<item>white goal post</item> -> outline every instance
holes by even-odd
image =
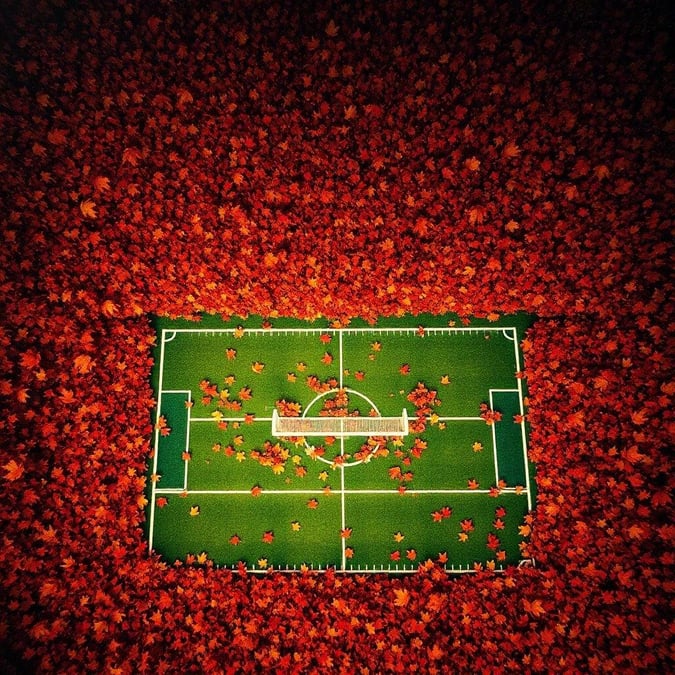
[[[408,435],[409,429],[407,412],[404,408],[400,417],[364,416],[330,416],[308,417],[292,417],[280,416],[275,408],[272,417],[272,435],[276,437],[304,437],[321,436],[344,437],[360,436],[367,437],[402,437]]]

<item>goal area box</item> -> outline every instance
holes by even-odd
[[[528,524],[535,500],[534,467],[528,460],[527,392],[521,343],[533,318],[519,313],[493,321],[445,316],[382,318],[375,325],[354,321],[342,326],[283,319],[267,321],[259,317],[226,321],[210,315],[196,321],[155,318],[157,341],[152,378],[157,404],[148,477],[147,548],[170,562],[179,560],[262,573],[272,569],[286,571],[334,569],[346,573],[408,573],[430,560],[452,574],[519,564],[527,554]]]

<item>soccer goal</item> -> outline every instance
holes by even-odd
[[[272,435],[276,437],[301,437],[330,436],[339,438],[360,436],[367,437],[403,437],[409,434],[408,412],[404,408],[400,417],[367,416],[330,416],[308,417],[293,417],[281,416],[275,408],[272,417]]]

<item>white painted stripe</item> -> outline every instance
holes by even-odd
[[[496,431],[495,424],[494,421],[491,425],[491,431],[493,443],[493,458],[495,474],[495,485],[499,485],[499,473],[497,451]],[[498,390],[489,389],[490,410],[494,410],[493,392]]]
[[[191,406],[188,406],[186,410],[187,412],[187,420],[186,435],[185,452],[189,452],[190,448],[190,426],[191,410]],[[187,490],[188,484],[188,473],[190,461],[186,460],[184,462],[184,489]],[[188,401],[191,401],[191,392],[188,392]]]
[[[363,333],[370,334],[391,333],[403,335],[417,334],[419,328],[413,327],[348,327],[339,329],[329,328],[272,328],[266,329],[244,328],[244,335],[274,335],[335,333],[342,334],[356,334]],[[499,327],[486,326],[482,327],[424,327],[425,335],[438,334],[456,334],[465,333],[478,335],[487,332],[500,332],[516,329],[512,327]],[[171,330],[172,336],[167,342],[172,340],[179,333],[209,334],[214,336],[220,334],[234,334],[235,328],[176,328]]]
[[[158,390],[158,397],[155,424],[154,441],[153,474],[157,473],[159,446],[159,431],[158,426],[161,413],[162,392],[165,349],[165,336],[166,332],[163,328],[161,335],[159,369]],[[151,491],[151,497],[149,523],[148,538],[149,554],[152,554],[153,549],[154,529],[155,507],[157,488],[157,483],[153,481]]]
[[[396,566],[392,569],[390,565],[385,570],[383,566],[378,567],[374,566],[371,568],[367,566],[347,569],[339,569],[336,567],[328,566],[324,569],[320,566],[315,568],[313,565],[308,565],[308,569],[313,572],[324,572],[330,569],[334,569],[337,574],[415,574],[419,572],[420,566],[412,567],[402,567]],[[260,569],[254,566],[245,568],[248,574],[268,574],[271,572],[287,574],[296,574],[301,571],[294,565],[292,569],[288,568],[276,567],[264,569]],[[470,565],[465,568],[446,567],[444,571],[449,575],[454,574],[475,574],[476,570]],[[237,565],[224,566],[220,569],[229,569],[235,571],[239,569]],[[495,568],[493,571],[497,573],[504,573],[506,568],[502,566]],[[487,569],[484,563],[483,570]]]
[[[345,488],[345,472],[344,467],[340,467],[341,481],[341,488],[340,492],[341,500],[341,528],[343,531],[346,527],[346,514],[345,497],[346,493]],[[341,542],[341,571],[344,571],[346,567],[346,542],[345,538],[341,536],[340,538]],[[344,454],[344,439],[341,439],[342,449],[341,454]]]
[[[523,459],[525,471],[525,485],[528,501],[528,511],[532,511],[533,507],[529,472],[528,451],[528,446],[525,422],[521,422],[521,432],[523,455]],[[519,396],[520,414],[525,415],[523,391],[523,384],[521,378],[517,378],[517,383]],[[519,341],[514,338],[514,347],[516,366],[516,372],[521,372],[521,368],[519,352]],[[514,337],[516,333],[516,329],[514,327]]]
[[[255,417],[252,423],[245,423],[245,418],[243,417],[223,417],[219,418],[213,417],[192,417],[189,421],[202,423],[206,422],[217,423],[221,421],[226,422],[238,422],[243,423],[247,426],[251,426],[251,424],[257,422],[264,422],[269,425],[273,419],[272,417]]]
[[[421,494],[435,495],[433,494],[445,495],[449,494],[480,495],[489,494],[490,489],[420,489],[408,488],[403,496],[395,489],[345,489],[333,490],[329,493],[325,493],[323,489],[307,490],[269,490],[263,489],[261,496],[268,495],[300,495],[313,496],[322,495],[330,497],[336,495],[396,495],[401,497]],[[175,488],[168,488],[164,489],[158,488],[157,494],[218,495],[251,495],[250,490],[193,490],[185,491]],[[515,488],[505,488],[499,491],[505,494],[515,494]],[[524,489],[521,494],[525,493]]]

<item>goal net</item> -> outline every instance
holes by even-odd
[[[406,436],[409,432],[407,412],[404,408],[400,417],[340,416],[300,417],[292,417],[280,416],[275,408],[272,418],[272,435],[276,437],[299,437],[322,436],[344,437],[353,436],[399,437]]]

